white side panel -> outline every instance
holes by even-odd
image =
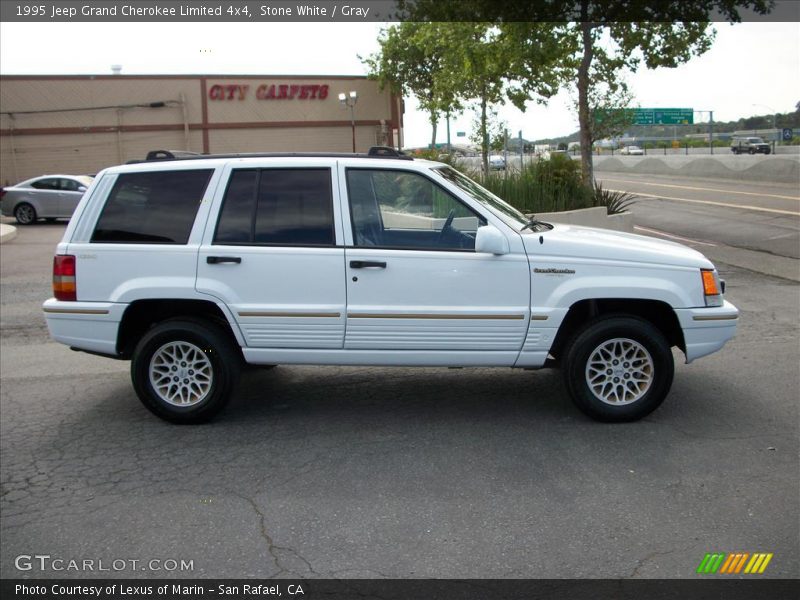
[[[502,320],[490,319],[480,320],[410,319],[350,318],[348,322],[347,340],[346,347],[350,349],[375,349],[391,347],[400,350],[418,349],[461,350],[467,349],[484,351],[507,350],[518,350],[522,336],[520,331],[523,320]]]
[[[348,315],[345,347],[349,349],[450,350],[480,351],[505,350],[520,352],[528,325],[530,295],[527,257],[523,254],[510,254],[502,256],[461,252],[347,248]],[[352,268],[349,263],[353,260],[386,262],[386,268]]]
[[[301,364],[320,365],[324,364],[337,365],[396,366],[450,366],[454,367],[469,366],[510,366],[517,357],[518,352],[473,352],[401,351],[349,350],[305,350],[262,348],[244,348],[243,353],[248,363],[257,364]]]
[[[216,297],[228,306],[239,323],[248,346],[327,348],[341,348],[344,340],[345,314],[344,254],[343,248],[315,248],[228,246],[203,246],[199,256],[197,291]],[[230,256],[240,258],[242,263],[207,264],[207,256]]]
[[[141,298],[188,298],[193,289],[197,262],[198,245],[116,244],[69,243],[69,252],[76,256],[76,270],[77,292],[79,301],[106,301],[128,303]]]

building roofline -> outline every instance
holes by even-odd
[[[267,78],[276,80],[293,79],[366,80],[370,79],[365,75],[277,75],[265,73],[265,74],[135,74],[60,74],[0,75],[0,80],[99,80],[120,80],[151,79],[185,79],[189,80],[206,79],[263,79]]]

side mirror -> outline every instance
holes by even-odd
[[[87,187],[83,186],[79,186],[77,190],[77,191],[82,193],[87,191]]]
[[[509,253],[510,249],[507,238],[495,227],[491,225],[487,225],[478,228],[476,236],[475,247],[475,251],[479,253],[488,253],[496,255],[501,255]]]

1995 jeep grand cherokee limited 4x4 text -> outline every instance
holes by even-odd
[[[410,159],[388,148],[375,148],[365,155],[240,155],[155,159],[103,170],[82,199],[57,249],[53,271],[54,295],[43,307],[52,338],[75,349],[130,361],[133,386],[147,409],[172,422],[206,421],[225,406],[243,365],[310,364],[425,366],[560,367],[572,401],[588,415],[604,421],[628,421],[646,416],[663,401],[673,381],[673,347],[681,348],[688,362],[716,351],[735,334],[738,310],[723,298],[724,287],[713,265],[702,254],[681,245],[636,235],[533,221],[446,164]]]

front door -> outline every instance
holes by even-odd
[[[338,202],[334,203],[332,177],[335,160],[313,168],[288,165],[280,168],[235,168],[231,170],[221,208],[211,213],[219,214],[218,222],[208,226],[199,255],[197,289],[223,300],[232,311],[249,347],[341,349],[343,345],[345,320],[344,247],[337,243],[334,222],[338,217]]]
[[[523,251],[499,256],[475,253],[475,236],[484,219],[428,177],[418,172],[376,168],[344,168],[339,176],[345,180],[350,220],[346,253],[347,289],[347,319],[345,345],[346,350],[376,352],[376,362],[461,365],[478,364],[513,365],[518,355],[528,328],[530,283],[527,258]]]

